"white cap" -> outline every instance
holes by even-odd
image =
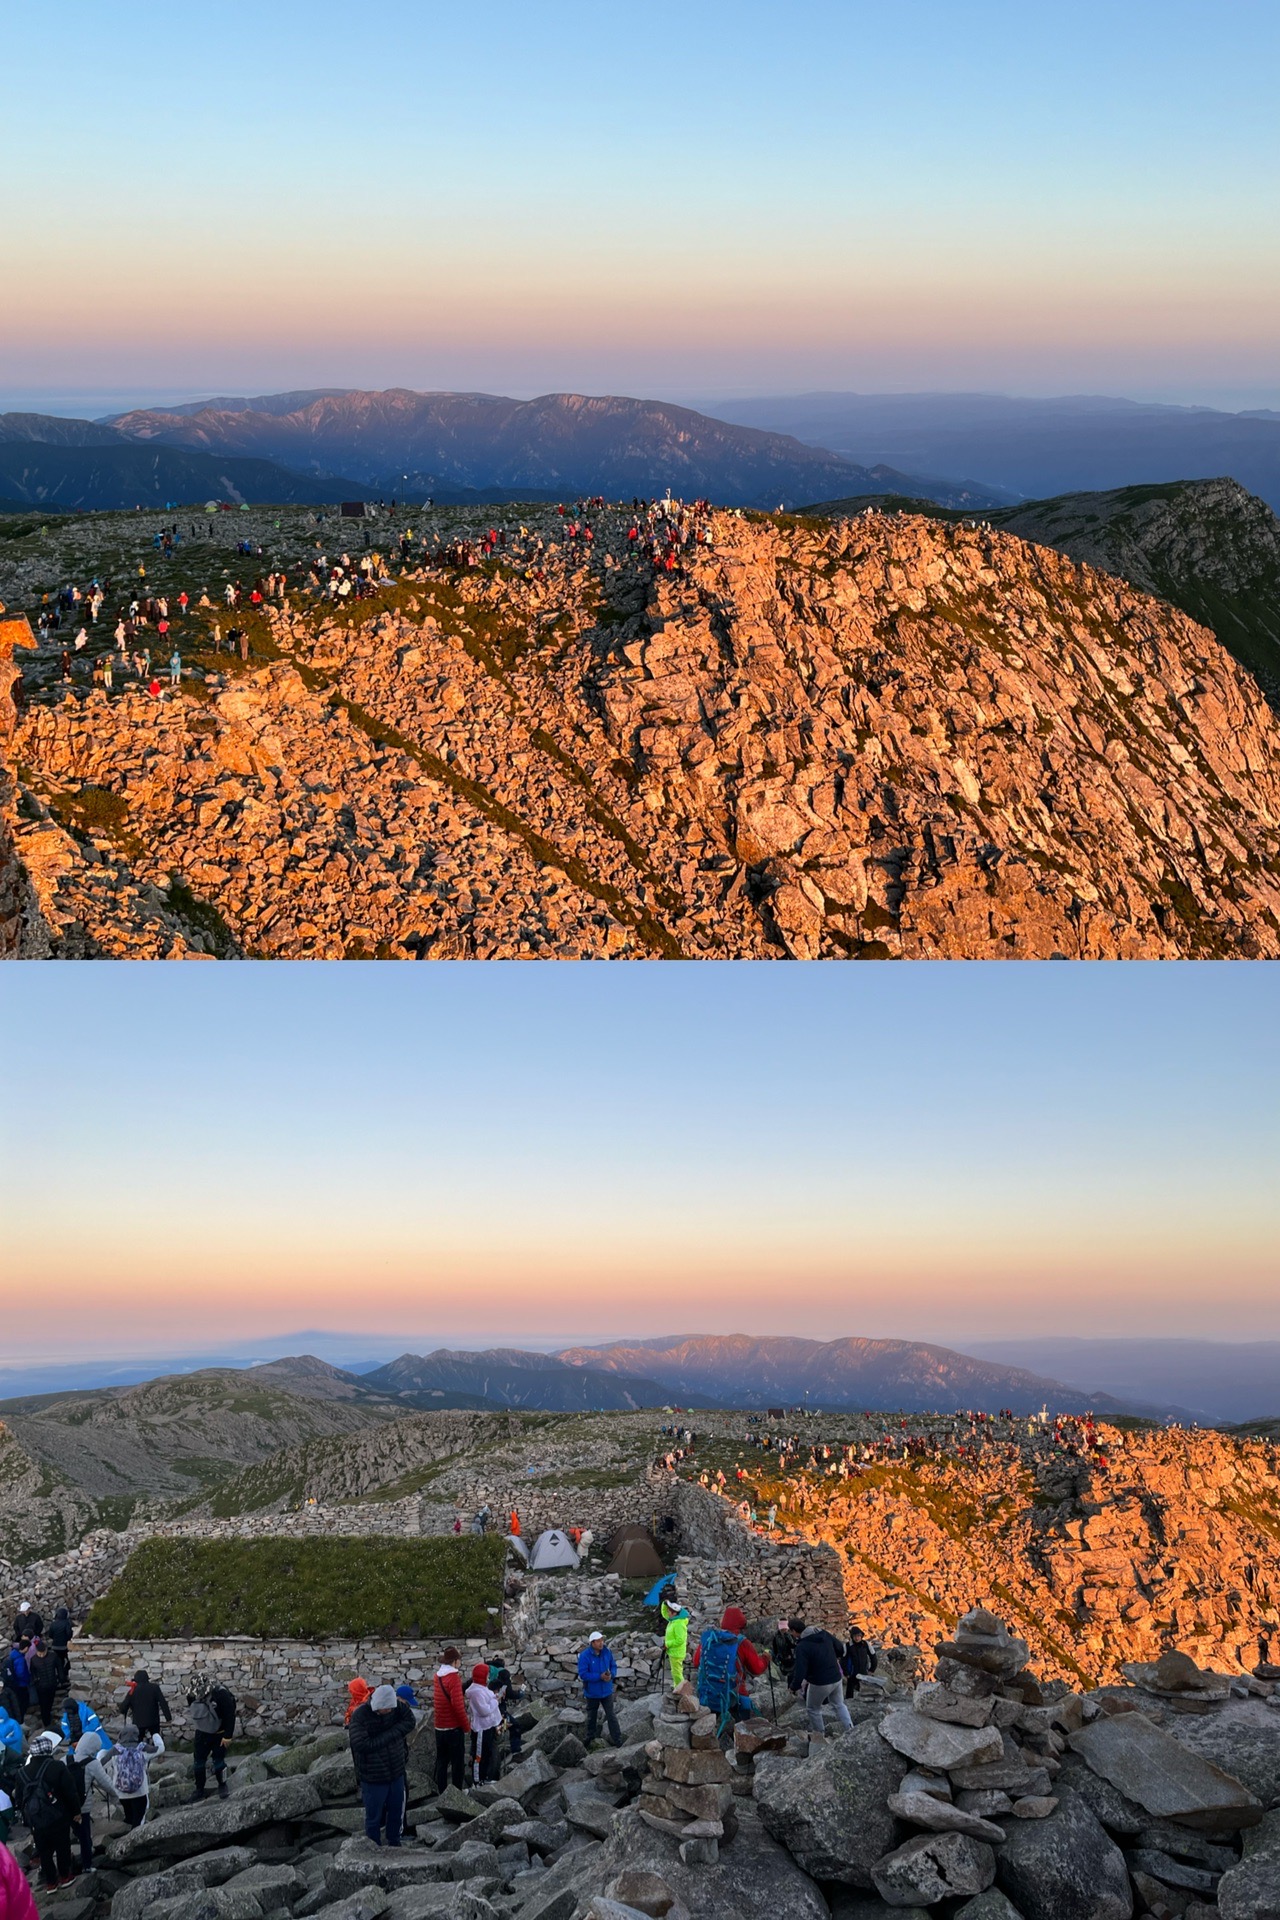
[[[602,1631],[596,1630],[589,1635],[589,1641],[594,1641],[598,1640],[603,1641],[605,1637]]]

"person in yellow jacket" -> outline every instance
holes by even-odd
[[[689,1618],[688,1610],[681,1606],[672,1592],[662,1597],[661,1612],[665,1625],[665,1650],[670,1670],[672,1689],[677,1689],[682,1683],[687,1649]]]

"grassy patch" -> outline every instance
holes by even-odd
[[[168,905],[192,930],[203,936],[207,948],[219,959],[233,957],[239,950],[233,933],[216,909],[209,903],[195,895],[177,873],[171,873],[168,894]]]
[[[109,1637],[178,1639],[233,1634],[300,1639],[477,1635],[493,1626],[489,1608],[500,1606],[505,1544],[495,1537],[395,1539],[380,1537],[240,1540],[152,1539],[138,1547],[107,1594],[95,1604],[86,1623],[88,1633]]]

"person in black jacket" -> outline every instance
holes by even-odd
[[[877,1664],[877,1656],[860,1627],[854,1626],[850,1630],[842,1666],[846,1679],[845,1698],[853,1697],[858,1691],[861,1677],[874,1671]]]
[[[400,1847],[406,1799],[406,1775],[409,1742],[416,1726],[412,1709],[386,1684],[376,1687],[370,1700],[356,1709],[349,1723],[349,1743],[364,1805],[366,1836],[380,1846],[384,1825],[388,1847]]]
[[[123,1716],[126,1721],[132,1718],[140,1736],[159,1735],[161,1715],[166,1723],[172,1723],[172,1714],[164,1694],[159,1685],[151,1681],[147,1670],[138,1670],[129,1689],[123,1709]]]
[[[80,1814],[83,1795],[72,1772],[56,1752],[62,1741],[56,1733],[46,1732],[37,1735],[25,1764],[21,1784],[21,1808],[39,1855],[43,1888],[46,1892],[70,1885],[76,1877],[72,1865],[72,1826]]]
[[[43,1619],[30,1600],[24,1600],[20,1604],[14,1623],[13,1638],[15,1642],[25,1638],[33,1640],[43,1634]]]
[[[843,1695],[844,1679],[841,1663],[845,1646],[825,1629],[817,1626],[805,1626],[799,1634],[792,1671],[788,1684],[793,1693],[804,1692],[810,1729],[819,1734],[825,1733],[823,1709],[831,1704],[841,1728],[851,1729],[852,1723]]]
[[[43,1729],[47,1731],[53,1727],[55,1700],[58,1682],[58,1668],[55,1653],[42,1641],[32,1642],[28,1658],[31,1681]]]
[[[70,1673],[69,1646],[75,1631],[68,1608],[64,1605],[57,1608],[45,1639],[55,1654],[59,1686],[66,1688],[69,1684]]]

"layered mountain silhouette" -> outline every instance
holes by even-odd
[[[730,506],[773,508],[826,494],[903,489],[948,505],[982,507],[1016,497],[975,483],[877,471],[780,434],[736,426],[669,403],[608,395],[550,394],[528,401],[480,393],[424,393],[392,388],[383,392],[321,390],[243,399],[227,398],[164,410],[138,410],[113,417],[112,428],[131,439],[203,452],[270,459],[297,472],[347,474],[383,495],[456,498],[459,490],[495,489],[514,499],[598,495],[613,499],[671,493]]]
[[[996,394],[934,393],[874,394],[820,392],[713,404],[709,410],[724,421],[788,434],[861,464],[883,463],[909,471],[975,474],[986,484],[1033,500],[1068,492],[1107,490],[1139,484],[1229,475],[1280,512],[1280,414],[1263,410],[1242,413],[1141,403],[1098,395],[1025,400]]]

